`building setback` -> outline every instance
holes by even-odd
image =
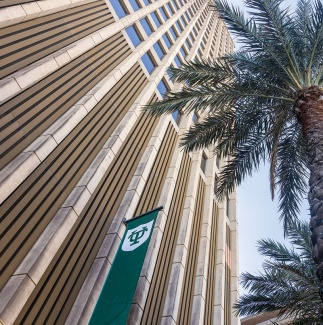
[[[195,114],[184,116],[176,114],[153,119],[142,113],[142,107],[161,98],[167,90],[180,88],[169,80],[167,68],[195,58],[214,58],[233,49],[233,43],[224,25],[206,0],[161,0],[154,2],[146,0],[59,0],[30,1],[24,0],[3,0],[0,5],[0,21],[2,41],[0,84],[1,116],[1,141],[0,190],[2,238],[0,316],[1,324],[87,324],[125,229],[122,221],[161,205],[165,208],[159,214],[129,316],[128,324],[199,324],[232,325],[240,323],[232,314],[231,305],[238,295],[236,195],[232,193],[224,203],[218,203],[214,197],[217,175],[224,162],[213,156],[212,149],[186,154],[179,147],[179,138],[199,117]]]

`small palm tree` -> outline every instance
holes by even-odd
[[[205,119],[194,125],[184,137],[182,144],[185,150],[190,151],[214,145],[216,156],[231,157],[221,172],[216,195],[222,199],[265,161],[270,162],[270,184],[272,196],[277,188],[279,196],[279,207],[285,230],[293,219],[297,218],[301,199],[307,191],[311,217],[310,227],[312,231],[313,256],[317,265],[317,275],[323,285],[323,88],[323,6],[321,0],[299,0],[295,12],[280,7],[283,0],[244,0],[249,10],[250,18],[245,18],[241,9],[228,5],[227,0],[215,0],[215,7],[231,33],[237,37],[243,45],[239,51],[225,56],[214,61],[206,60],[184,64],[178,69],[171,69],[174,81],[184,83],[184,87],[178,92],[171,92],[161,101],[146,108],[151,115],[168,114],[178,110],[185,114],[194,111],[207,113]],[[323,286],[319,294],[323,299]]]
[[[258,241],[258,250],[260,254],[268,258],[263,265],[263,272],[256,275],[248,273],[243,273],[240,278],[242,286],[250,292],[242,295],[234,306],[237,310],[236,314],[243,316],[265,312],[271,312],[278,311],[278,319],[293,319],[293,324],[322,324],[320,316],[317,312],[320,302],[320,297],[318,293],[320,283],[315,274],[315,266],[311,254],[311,236],[307,222],[295,222],[288,233],[288,237],[293,247],[289,249],[285,245],[270,239]]]

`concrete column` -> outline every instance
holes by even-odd
[[[213,325],[224,325],[224,294],[225,286],[224,288],[225,277],[225,273],[226,235],[226,230],[227,218],[226,213],[223,202],[218,204],[219,209],[218,210],[217,238],[216,268],[215,294],[214,299],[214,316]]]
[[[231,288],[230,286],[231,296],[231,303],[236,302],[239,296],[239,266],[238,268],[239,260],[239,248],[238,241],[239,237],[238,228],[237,202],[237,192],[235,191],[229,195],[229,200],[230,198],[229,207],[230,230],[231,248],[231,276],[230,280]],[[240,319],[232,314],[231,319],[231,325],[236,325],[240,324]]]
[[[203,211],[203,217],[200,238],[200,244],[198,256],[197,273],[196,273],[194,293],[191,322],[191,325],[203,324],[204,320],[204,316],[206,292],[208,269],[211,232],[212,227],[217,226],[213,224],[214,220],[212,220],[213,210],[214,177],[215,171],[215,162],[212,151],[204,150],[205,154],[207,154],[208,160],[207,158],[205,177],[206,177],[205,186],[205,197]]]

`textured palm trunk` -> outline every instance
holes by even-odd
[[[296,111],[306,140],[308,152],[308,165],[310,172],[308,202],[309,200],[311,218],[310,223],[310,227],[312,232],[313,256],[314,261],[317,263],[317,275],[321,283],[320,296],[323,303],[323,92],[320,88],[313,86],[299,92],[296,104]],[[321,307],[320,313],[323,313],[323,308]]]

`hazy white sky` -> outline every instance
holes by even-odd
[[[258,253],[256,247],[256,243],[259,239],[270,238],[284,242],[282,223],[279,222],[278,204],[277,200],[272,202],[269,187],[269,171],[268,166],[263,166],[258,173],[255,173],[253,177],[246,180],[238,189],[238,209],[239,231],[239,250],[240,254],[239,263],[240,273],[246,271],[253,273],[262,269],[263,258]],[[309,217],[307,200],[304,199],[300,216],[301,219],[308,219]],[[244,7],[242,0],[228,0],[230,3]],[[292,6],[296,4],[296,0],[288,0],[283,3]]]

